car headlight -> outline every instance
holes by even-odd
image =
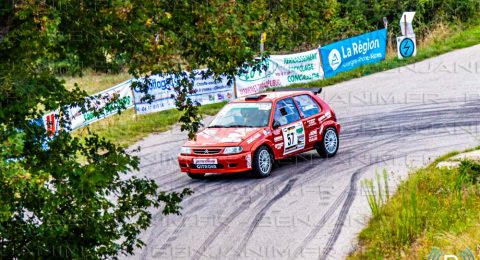
[[[181,147],[180,152],[182,154],[191,154],[192,151],[190,147]]]
[[[223,153],[226,154],[236,154],[242,152],[243,148],[240,146],[236,146],[238,147],[227,147],[225,148]]]

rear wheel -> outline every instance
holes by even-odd
[[[264,146],[262,146],[256,150],[253,157],[252,164],[253,172],[255,176],[259,178],[263,178],[269,176],[273,167],[273,164],[274,160],[272,155],[269,150]]]
[[[321,157],[327,158],[335,156],[338,150],[339,144],[339,140],[338,135],[335,128],[333,127],[328,127],[325,131],[321,142],[317,143],[316,149],[318,153]]]
[[[203,179],[205,175],[205,173],[197,173],[195,174],[191,173],[187,173],[188,176],[193,179]]]

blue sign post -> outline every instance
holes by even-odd
[[[381,29],[337,42],[321,47],[320,50],[323,67],[326,78],[334,76],[340,72],[348,71],[365,64],[374,63],[385,59],[386,53],[387,33],[387,29]]]

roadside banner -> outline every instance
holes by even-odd
[[[126,81],[108,89],[91,96],[95,98],[89,102],[98,109],[104,109],[102,114],[95,117],[93,111],[87,111],[86,113],[82,113],[80,107],[70,107],[69,111],[71,122],[71,129],[74,130],[88,125],[94,122],[118,113],[118,109],[122,103],[124,104],[126,109],[133,107],[133,95],[131,89],[131,80]],[[116,100],[112,102],[110,101],[116,96]]]
[[[385,59],[386,53],[387,33],[387,29],[381,29],[337,42],[321,47],[320,50],[322,58],[322,63],[326,78],[334,76],[338,73],[348,71],[365,64],[376,63]]]
[[[135,109],[137,114],[146,114],[160,111],[175,108],[175,100],[176,94],[174,88],[176,81],[175,76],[165,76],[153,75],[149,77],[148,94],[152,95],[156,98],[150,103],[141,99],[145,97],[145,94],[140,89],[136,88],[134,90],[134,97]],[[202,75],[202,70],[196,70],[195,73],[194,86],[195,94],[189,95],[192,100],[196,101],[202,105],[216,103],[228,100],[234,97],[233,84],[228,85],[228,81],[226,77],[222,77],[216,81],[212,76],[204,79]]]
[[[89,101],[92,107],[99,109],[103,108],[103,113],[95,117],[93,111],[82,112],[80,107],[69,107],[66,112],[70,115],[71,131],[88,125],[94,122],[118,113],[118,109],[122,103],[125,105],[125,109],[133,108],[133,94],[131,90],[131,80],[128,80],[115,86],[91,96]],[[43,124],[49,135],[51,137],[57,133],[60,129],[59,120],[60,115],[59,110],[55,110],[44,115],[39,122]],[[115,101],[111,101],[114,99],[115,97]]]
[[[296,83],[303,83],[324,78],[323,77],[323,71],[320,65],[320,59],[318,49],[300,53],[285,55],[272,55],[261,64],[261,70],[255,70],[252,68],[247,68],[246,72],[240,74],[235,77],[237,92],[238,97],[254,94],[265,90],[272,87],[284,87]]]

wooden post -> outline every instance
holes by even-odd
[[[317,49],[319,57],[319,64],[321,69],[323,73],[323,79],[325,79],[325,71],[323,65],[322,59],[321,50],[322,45],[320,44]],[[325,95],[324,93],[326,92],[321,92],[323,93],[323,97],[325,100]]]
[[[388,30],[388,19],[385,17],[383,17],[384,28],[387,29],[387,37],[386,42],[387,40],[386,51],[386,55],[389,50],[390,50],[391,46],[391,35],[389,31]]]
[[[318,51],[320,67],[322,70],[324,74],[325,74],[323,67],[321,52],[321,49],[322,45],[320,44],[317,49]],[[323,75],[324,78],[326,76],[324,75]]]
[[[235,77],[233,78],[234,90],[234,99],[238,98],[237,97],[237,90]]]

